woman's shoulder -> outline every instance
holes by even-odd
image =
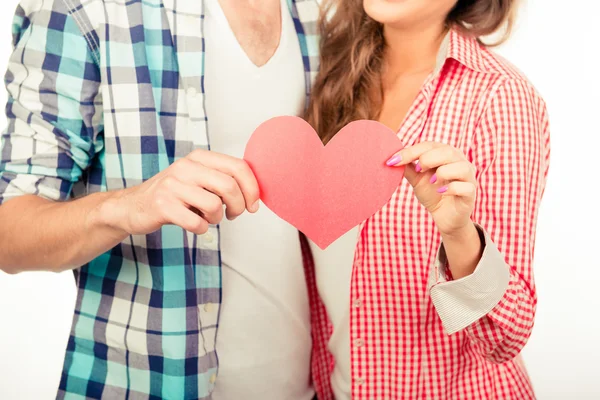
[[[472,77],[474,81],[483,86],[481,94],[485,97],[492,96],[500,89],[510,87],[520,87],[522,94],[526,94],[541,101],[542,99],[539,93],[526,74],[510,61],[505,58],[489,47],[483,44],[478,40],[464,35],[457,31],[452,31],[450,35],[449,42],[448,57],[455,59],[466,70],[466,74]]]
[[[506,92],[508,89],[508,95],[512,92],[514,96],[525,96],[536,102],[544,103],[543,98],[535,86],[525,73],[517,66],[494,50],[481,44],[481,57],[485,66],[487,73],[494,77],[490,80],[495,84],[489,89],[492,89],[490,95]]]

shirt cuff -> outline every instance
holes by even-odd
[[[437,256],[435,266],[432,270],[429,279],[430,297],[446,331],[450,335],[464,329],[489,313],[502,299],[509,285],[510,277],[510,270],[502,255],[487,233],[481,227],[476,226],[486,241],[481,259],[472,274],[457,280],[449,280],[446,270],[447,266],[446,255],[442,244]]]

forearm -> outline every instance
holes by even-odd
[[[10,273],[39,270],[59,272],[80,267],[118,244],[127,237],[127,233],[115,225],[116,216],[110,214],[112,204],[117,193],[97,193],[76,200],[65,202],[54,202],[32,195],[22,196],[6,202],[0,208],[0,270]]]
[[[442,239],[449,269],[454,280],[460,279],[473,273],[481,258],[484,246],[483,245],[481,237],[474,224],[469,224],[465,229],[452,235],[442,235]]]

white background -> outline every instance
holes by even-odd
[[[539,295],[539,305],[534,334],[523,353],[539,399],[600,399],[600,258],[597,253],[600,246],[598,231],[600,224],[599,170],[600,146],[600,4],[593,0],[525,0],[516,30],[511,40],[498,51],[519,67],[533,82],[547,101],[551,120],[553,149],[551,171],[538,226],[535,272]],[[0,399],[53,399],[58,382],[70,326],[75,293],[72,273],[59,274],[33,273],[9,277],[0,272]],[[10,21],[17,0],[2,0],[0,16],[0,70],[4,72],[10,47]],[[3,89],[0,93],[0,105],[6,101]],[[0,125],[4,126],[4,115],[0,115]]]

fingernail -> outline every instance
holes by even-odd
[[[256,201],[255,203],[251,205],[250,210],[251,212],[255,212],[258,211],[259,207],[259,201]]]
[[[438,194],[439,193],[443,193],[447,191],[448,190],[448,186],[443,186],[437,189]]]
[[[398,164],[401,160],[401,158],[400,154],[396,154],[391,157],[391,158],[387,160],[386,165],[389,166],[394,166]]]
[[[430,179],[430,183],[433,184],[437,181],[437,177],[436,174],[433,174]]]
[[[418,162],[415,166],[415,171],[417,172],[421,172],[422,170],[422,169],[419,163]]]

